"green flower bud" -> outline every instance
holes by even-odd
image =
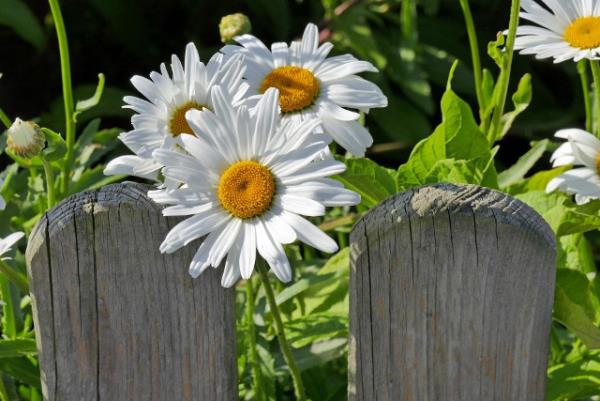
[[[45,145],[45,137],[38,125],[30,121],[24,121],[18,118],[17,118],[8,130],[7,148],[16,155],[25,159],[31,159],[40,153],[43,149]]]
[[[219,27],[221,39],[222,43],[231,43],[236,36],[242,35],[251,32],[252,28],[251,23],[248,17],[241,13],[237,13],[222,17]]]

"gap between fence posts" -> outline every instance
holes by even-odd
[[[555,278],[555,239],[551,230],[539,215],[523,203],[505,194],[478,187],[442,184],[412,190],[387,200],[363,217],[355,226],[351,236],[349,383],[349,401],[543,401],[544,397]]]
[[[219,270],[211,269],[195,281],[188,275],[187,267],[197,247],[189,246],[173,255],[161,255],[158,248],[167,233],[178,220],[161,216],[161,208],[146,197],[149,186],[126,183],[76,195],[66,200],[45,215],[32,233],[27,251],[27,258],[44,399],[48,401],[230,401],[238,399],[235,328],[235,291],[221,288]]]

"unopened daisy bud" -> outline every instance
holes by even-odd
[[[235,14],[227,15],[222,18],[219,25],[221,40],[224,43],[231,43],[235,37],[251,32],[252,28],[251,23],[248,17],[240,12]]]
[[[45,146],[45,137],[38,125],[30,121],[24,121],[18,118],[17,118],[9,129],[8,132],[7,148],[18,156],[26,159],[30,159],[39,154]]]

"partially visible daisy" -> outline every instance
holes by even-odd
[[[522,0],[521,18],[532,22],[536,25],[524,25],[518,27],[515,48],[523,54],[535,54],[538,59],[553,58],[556,64],[570,59],[577,61],[585,58],[590,59],[598,59],[600,54],[600,1],[596,0]]]
[[[163,62],[160,67],[160,72],[150,72],[150,79],[135,75],[130,81],[144,98],[129,96],[124,98],[127,107],[137,112],[132,118],[133,130],[119,135],[120,140],[136,155],[123,156],[110,161],[105,170],[106,175],[126,174],[155,180],[162,165],[151,156],[156,149],[176,149],[182,145],[181,136],[194,135],[185,117],[189,110],[211,109],[210,90],[216,84],[221,85],[234,102],[241,101],[248,87],[243,81],[244,66],[240,55],[224,60],[223,54],[217,54],[211,58],[207,64],[202,63],[195,45],[191,43],[186,46],[184,64],[176,55],[171,56],[171,75]]]
[[[0,238],[0,260],[7,260],[10,259],[2,256],[9,252],[14,245],[22,238],[24,237],[24,232],[16,232],[9,235],[3,239]]]
[[[600,199],[600,140],[593,135],[583,130],[577,129],[568,129],[557,132],[554,136],[567,140],[567,142],[561,145],[553,154],[551,160],[554,167],[572,165],[581,167],[570,170],[563,173],[549,182],[547,186],[547,192],[552,192],[558,190],[575,195],[576,204],[584,204],[593,199]]]
[[[218,267],[226,257],[222,286],[232,287],[240,278],[249,279],[254,269],[257,251],[268,264],[278,279],[286,283],[292,279],[291,267],[282,245],[299,240],[324,252],[331,253],[337,250],[336,242],[302,216],[323,216],[326,206],[343,206],[359,204],[361,197],[328,177],[345,171],[345,164],[334,160],[321,160],[320,156],[327,146],[322,135],[315,138],[314,130],[320,121],[315,119],[280,124],[277,89],[269,89],[260,100],[253,111],[244,106],[235,109],[220,87],[214,87],[212,94],[213,111],[189,111],[186,116],[192,129],[199,136],[186,135],[182,137],[182,146],[187,154],[161,148],[153,153],[156,159],[165,166],[162,171],[165,177],[185,184],[177,189],[150,191],[149,196],[156,202],[169,205],[164,211],[164,216],[193,216],[174,226],[160,247],[162,253],[172,253],[195,240],[206,236],[192,260],[189,270],[192,277],[197,277],[209,266]]]
[[[369,131],[358,122],[360,115],[358,111],[366,112],[371,108],[387,107],[387,99],[376,85],[356,75],[363,72],[377,72],[376,68],[368,61],[360,61],[350,55],[327,57],[334,45],[328,42],[319,46],[319,32],[315,24],[308,24],[301,41],[294,42],[289,46],[285,43],[273,43],[270,51],[258,38],[247,34],[234,38],[241,46],[226,45],[221,51],[231,55],[243,52],[247,68],[245,76],[250,87],[249,94],[249,102],[255,101],[270,88],[279,89],[279,103],[284,119],[300,120],[317,118],[321,123],[320,129],[333,138],[336,142],[356,156],[362,156],[373,141]]]

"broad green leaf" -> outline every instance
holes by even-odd
[[[14,339],[0,340],[0,358],[11,358],[18,357],[26,355],[32,355],[37,353],[36,343],[34,339],[18,339]]]
[[[347,188],[360,194],[362,198],[362,205],[368,208],[374,207],[382,201],[398,192],[397,179],[397,172],[383,167],[368,159],[347,159],[345,162],[347,166],[347,170],[334,178],[343,183]]]
[[[348,334],[348,316],[343,314],[319,313],[314,313],[303,317],[285,322],[286,333],[290,342],[293,347],[298,348],[319,342],[336,338],[346,338]]]
[[[19,36],[40,50],[44,47],[46,40],[43,28],[41,24],[29,7],[24,1],[18,0],[0,0],[0,25],[4,25],[9,27],[15,31]]]
[[[596,272],[596,268],[593,253],[589,243],[582,233],[577,234],[567,235],[559,238],[559,242],[557,266],[560,268],[567,268],[580,271],[585,274]]]
[[[595,396],[600,395],[600,353],[594,352],[563,364],[557,365],[549,369],[548,374],[548,380],[546,401],[583,400]]]
[[[535,143],[529,151],[524,155],[511,167],[498,175],[498,181],[499,187],[503,189],[508,187],[521,181],[530,170],[540,159],[547,150],[550,143],[550,141],[546,139]]]
[[[46,160],[51,161],[57,161],[63,158],[67,152],[67,146],[65,141],[61,135],[47,128],[42,128],[42,132],[44,133],[46,139],[47,145],[43,152],[43,156]]]
[[[534,191],[516,195],[516,197],[526,203],[540,213],[559,237],[565,235],[581,233],[591,231],[600,228],[600,201],[593,201],[585,205],[576,205],[568,195],[558,192],[548,194],[542,191]]]
[[[41,386],[39,368],[32,363],[27,357],[19,357],[17,358],[0,358],[0,372],[3,372],[11,376],[24,383],[32,386],[41,391]]]
[[[539,172],[529,178],[503,189],[512,195],[522,194],[529,192],[544,191],[551,180],[571,168],[570,166],[566,166]]]
[[[589,349],[600,348],[600,329],[595,324],[596,310],[600,305],[592,289],[590,281],[582,272],[570,269],[557,269],[557,281],[555,295],[554,314],[554,318],[567,327],[581,339]]]
[[[77,101],[74,114],[73,115],[73,121],[76,122],[78,117],[81,113],[90,109],[98,105],[102,97],[104,91],[105,81],[105,76],[101,72],[98,76],[98,83],[94,95],[88,99]]]

